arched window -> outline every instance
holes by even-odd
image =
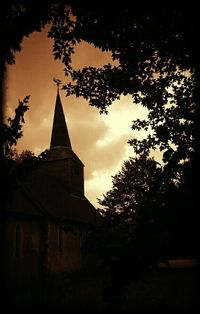
[[[17,224],[15,232],[15,255],[16,257],[20,257],[21,253],[22,243],[22,233],[21,226],[18,224]]]

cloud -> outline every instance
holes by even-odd
[[[99,197],[111,187],[112,175],[119,171],[124,160],[133,155],[133,150],[127,143],[128,139],[133,137],[134,133],[131,129],[132,122],[135,118],[145,116],[146,112],[140,106],[133,103],[131,96],[124,96],[110,106],[108,115],[100,115],[97,108],[89,106],[87,102],[82,98],[76,98],[75,96],[65,97],[65,93],[61,89],[60,94],[66,118],[73,149],[85,165],[85,188],[86,195],[96,206],[96,198]],[[23,40],[22,48],[22,52],[16,54],[16,65],[8,66],[7,93],[6,97],[7,105],[7,116],[11,116],[18,103],[18,99],[22,99],[27,95],[31,95],[30,100],[30,110],[25,113],[25,124],[23,128],[24,135],[19,141],[17,147],[18,150],[28,149],[38,154],[49,147],[50,143],[54,109],[56,98],[56,86],[53,82],[53,77],[60,79],[63,83],[67,80],[63,72],[64,67],[61,62],[55,61],[52,55],[52,41],[47,36],[47,28],[42,33],[33,33],[30,37]],[[103,53],[98,49],[84,42],[76,46],[76,52],[73,56],[74,67],[79,68],[89,65],[99,67],[111,61],[111,55],[106,52]]]
[[[112,177],[120,171],[124,161],[129,159],[129,157],[134,156],[133,150],[130,146],[126,144],[124,140],[127,137],[121,138],[122,143],[116,142],[116,149],[112,150],[114,156],[114,152],[116,157],[112,158],[110,155],[109,147],[107,150],[107,162],[110,164],[105,167],[105,163],[102,159],[102,164],[94,163],[93,168],[92,166],[88,167],[91,172],[89,176],[86,176],[85,185],[86,196],[88,197],[93,204],[97,207],[99,206],[96,198],[102,198],[103,194],[104,194],[112,188]],[[119,153],[118,144],[120,144],[121,150]],[[103,150],[101,153],[103,154]]]

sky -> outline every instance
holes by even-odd
[[[99,113],[98,109],[90,106],[82,97],[78,98],[74,96],[65,97],[65,92],[61,89],[60,94],[73,150],[81,160],[85,166],[84,172],[85,176],[85,195],[95,207],[100,207],[96,198],[102,198],[105,193],[112,187],[112,176],[118,173],[124,161],[131,157],[135,156],[133,149],[127,142],[128,140],[136,137],[141,138],[145,135],[141,132],[134,132],[131,129],[132,121],[137,118],[144,118],[147,114],[147,110],[140,105],[134,104],[130,96],[123,96],[111,105],[107,115]],[[54,77],[61,80],[63,84],[67,81],[64,75],[64,65],[59,60],[54,60],[52,52],[52,40],[47,37],[47,27],[41,32],[35,32],[23,40],[22,47],[22,51],[16,54],[16,65],[8,65],[7,72],[6,97],[6,117],[13,117],[15,108],[18,104],[18,100],[22,100],[25,96],[30,95],[30,107],[29,111],[25,113],[25,123],[23,127],[23,136],[18,142],[17,149],[20,153],[23,150],[30,150],[37,155],[49,147],[50,143],[57,88],[53,80]],[[73,65],[76,69],[89,65],[99,67],[109,62],[112,63],[111,55],[106,52],[102,52],[93,46],[83,42],[77,45],[75,53],[72,59]]]

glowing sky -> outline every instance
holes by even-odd
[[[140,117],[144,117],[146,113],[145,109],[138,105],[134,105],[130,96],[123,97],[118,101],[114,102],[110,108],[108,115],[100,115],[98,109],[92,107],[82,98],[77,98],[73,96],[66,97],[63,90],[60,93],[73,149],[85,165],[85,194],[94,205],[98,207],[96,199],[102,197],[102,194],[110,189],[112,180],[111,176],[117,173],[120,169],[124,160],[128,159],[129,156],[134,156],[133,148],[127,143],[128,139],[141,135],[135,133],[131,130],[132,120]],[[25,149],[33,151],[36,155],[49,147],[52,127],[53,117],[56,95],[56,87],[53,81],[53,77],[61,79],[63,83],[66,81],[63,71],[64,67],[60,61],[55,61],[52,55],[52,42],[47,36],[47,30],[40,33],[34,33],[28,38],[24,39],[21,52],[16,54],[16,64],[8,67],[6,97],[6,115],[13,117],[15,108],[18,103],[18,99],[22,100],[27,95],[31,95],[30,100],[30,109],[25,115],[24,136],[19,141],[17,147],[19,152]],[[108,53],[104,53],[92,46],[86,43],[82,43],[77,46],[75,55],[73,57],[73,64],[75,68],[80,68],[86,65],[99,66],[111,61],[111,57]]]

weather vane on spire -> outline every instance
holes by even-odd
[[[61,80],[59,79],[55,79],[55,77],[53,77],[53,81],[57,84],[57,92],[59,95],[59,85],[61,84]]]

